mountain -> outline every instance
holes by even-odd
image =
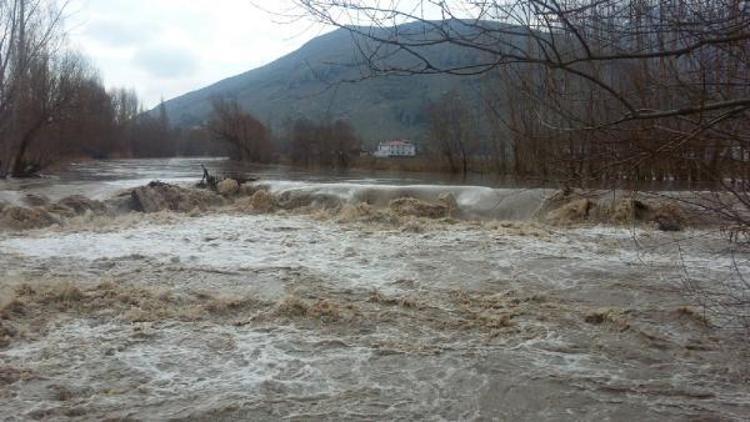
[[[427,105],[445,94],[455,91],[474,99],[482,81],[477,77],[459,77],[446,75],[382,76],[362,80],[354,83],[341,81],[361,80],[368,70],[362,63],[362,48],[369,50],[374,46],[346,29],[339,29],[311,40],[298,50],[267,65],[224,80],[165,102],[166,109],[172,123],[177,126],[192,126],[205,121],[211,114],[211,100],[216,97],[225,97],[237,100],[242,107],[277,130],[283,127],[285,121],[301,117],[317,120],[326,119],[344,119],[349,121],[365,141],[370,143],[389,138],[402,137],[421,139],[428,124],[425,111]],[[418,52],[441,66],[450,66],[479,63],[481,59],[478,53],[461,48],[443,45],[418,48]],[[401,67],[415,64],[413,57],[402,52],[382,50],[381,55],[388,64]],[[374,31],[396,31],[400,34],[427,34],[423,23],[409,23],[391,29],[371,29]],[[372,30],[359,27],[364,31]]]

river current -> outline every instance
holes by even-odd
[[[750,271],[747,251],[728,251],[724,235],[706,228],[665,234],[648,227],[597,225],[557,227],[533,219],[552,190],[445,179],[438,176],[315,172],[278,167],[240,168],[221,160],[173,159],[81,163],[41,180],[0,182],[0,201],[19,204],[29,192],[56,199],[77,193],[101,200],[156,179],[188,186],[200,179],[200,163],[214,170],[251,172],[277,199],[305,202],[301,209],[251,213],[240,205],[187,214],[167,213],[82,218],[71,224],[21,232],[0,233],[0,420],[282,420],[746,420],[750,414],[750,362],[746,332],[704,312],[695,296],[696,286],[730,289],[736,274]],[[355,213],[359,203],[378,208],[402,196],[432,202],[449,193],[455,200],[461,218],[383,217]]]

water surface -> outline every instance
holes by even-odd
[[[238,204],[192,214],[132,214],[115,217],[85,215],[61,226],[0,236],[0,307],[15,297],[18,302],[0,323],[19,333],[0,353],[0,419],[82,420],[117,419],[156,420],[624,420],[745,420],[750,413],[749,360],[746,337],[708,326],[683,287],[687,277],[702,286],[723,286],[737,271],[750,272],[747,250],[729,256],[721,234],[696,230],[665,234],[642,227],[589,226],[573,228],[548,227],[528,220],[546,190],[463,183],[436,175],[306,171],[278,166],[244,167],[219,159],[178,159],[83,162],[44,179],[0,182],[0,195],[13,199],[34,191],[55,198],[78,193],[100,198],[155,179],[188,184],[199,180],[201,162],[218,171],[244,171],[260,176],[277,199],[319,206],[263,213]],[[326,208],[328,201],[351,207],[362,201],[375,205],[403,195],[434,200],[447,193],[452,194],[467,220],[350,215]]]

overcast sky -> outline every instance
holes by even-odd
[[[68,12],[68,25],[71,29],[71,40],[74,46],[84,52],[99,70],[107,87],[134,88],[149,108],[156,105],[162,96],[168,99],[270,62],[298,48],[307,41],[329,30],[305,20],[290,22],[256,8],[251,0],[75,0]],[[291,0],[254,0],[278,13],[291,7]]]

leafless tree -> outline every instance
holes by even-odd
[[[3,163],[0,173],[24,174],[30,164],[26,155],[41,130],[58,119],[66,118],[74,98],[85,78],[85,67],[79,56],[65,52],[64,44],[64,29],[62,21],[66,3],[53,0],[1,0],[0,5],[0,134]]]
[[[35,143],[40,140],[45,128],[62,125],[69,121],[80,118],[88,77],[85,66],[77,55],[66,55],[61,57],[45,56],[35,59],[30,66],[28,78],[29,86],[22,101],[17,107],[16,125],[14,133],[17,137],[10,167],[11,175],[20,176],[35,173],[43,164],[29,155]]]
[[[232,145],[235,149],[234,159],[253,162],[269,162],[273,157],[273,145],[271,141],[269,132],[265,125],[250,114],[244,111],[236,101],[219,98],[213,100],[214,115],[207,127],[216,138]]]
[[[0,0],[0,175],[29,176],[61,158],[85,156],[100,158],[115,156],[172,156],[178,152],[177,145],[182,142],[170,126],[164,105],[154,114],[146,113],[134,91],[119,89],[107,91],[98,76],[95,68],[87,63],[86,59],[67,46],[64,20],[67,0]]]
[[[489,83],[484,96],[494,123],[504,126],[495,133],[508,133],[508,146],[497,150],[510,153],[515,174],[534,176],[572,186],[596,185],[640,189],[655,181],[663,185],[674,181],[695,187],[697,199],[689,202],[725,224],[735,245],[746,241],[750,219],[750,2],[743,0],[419,0],[405,3],[393,0],[295,0],[305,14],[351,33],[365,69],[362,79],[382,75],[446,74],[462,76],[483,75]],[[443,63],[429,52],[440,46],[448,46],[474,54],[481,59],[467,63]],[[722,303],[746,304],[749,289],[740,290],[745,300],[727,300]],[[738,265],[736,286],[748,286]]]
[[[549,176],[599,180],[603,178],[708,180],[721,185],[734,181],[735,186],[723,186],[740,201],[749,206],[745,188],[736,189],[736,181],[747,176],[748,116],[750,93],[748,46],[750,42],[750,6],[744,0],[564,0],[426,1],[296,0],[305,12],[323,22],[351,32],[366,68],[363,78],[381,75],[448,74],[463,76],[496,74],[498,95],[512,95],[499,112],[515,134],[513,142],[515,160],[527,160],[528,164],[514,163],[522,173],[537,167],[544,153],[555,162],[541,168]],[[435,59],[430,49],[446,45],[479,55],[480,62],[446,64]],[[412,60],[390,60],[397,54]],[[406,22],[416,22],[420,25],[394,26]]]
[[[445,95],[438,101],[428,107],[428,113],[430,121],[430,126],[428,134],[429,147],[448,163],[449,167],[453,173],[461,173],[465,175],[468,173],[470,161],[474,155],[478,136],[472,123],[469,108],[460,98],[456,92]]]
[[[347,168],[351,161],[360,151],[360,141],[353,128],[348,122],[340,120],[330,123],[315,123],[303,117],[293,122],[287,135],[290,139],[289,144],[289,155],[293,162],[308,166],[317,166]]]

